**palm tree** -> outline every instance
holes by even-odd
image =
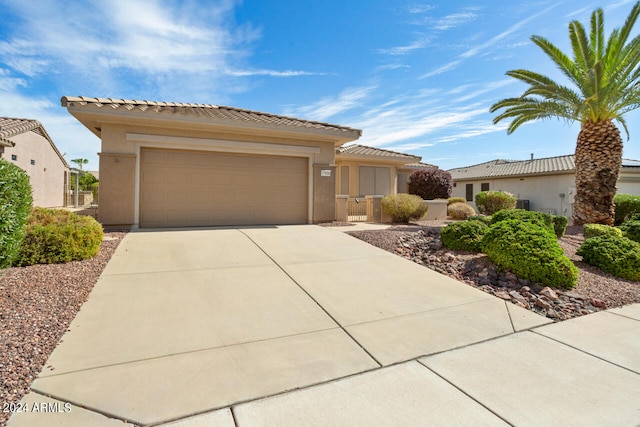
[[[489,111],[505,110],[494,118],[494,124],[508,118],[512,118],[507,130],[509,134],[526,122],[542,119],[555,118],[581,122],[581,129],[578,135],[575,153],[576,185],[573,218],[574,224],[597,223],[613,225],[615,208],[613,202],[622,159],[623,142],[614,120],[621,124],[629,137],[624,115],[640,106],[640,34],[627,43],[640,11],[639,1],[633,7],[623,27],[614,29],[607,40],[604,34],[604,14],[602,9],[597,9],[592,13],[590,32],[588,36],[581,22],[573,21],[569,24],[569,33],[573,54],[572,60],[546,39],[534,35],[530,39],[548,55],[575,88],[561,85],[546,76],[527,70],[513,70],[505,74],[530,85],[520,97],[501,100],[493,105]]]
[[[87,159],[81,158],[77,158],[79,159],[72,159],[71,161],[77,164],[80,170],[83,170],[83,165],[88,163],[89,162]]]

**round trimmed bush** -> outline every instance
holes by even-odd
[[[578,271],[576,267],[564,254],[553,231],[547,226],[543,226],[514,219],[509,219],[492,224],[482,238],[482,249],[495,264],[503,269],[510,270],[519,277],[549,286],[567,289],[571,289],[575,286],[578,276]]]
[[[407,223],[412,219],[419,219],[426,214],[428,207],[419,196],[403,193],[399,194],[385,196],[382,200],[382,208],[385,213],[391,216],[393,222],[403,223]]]
[[[473,252],[481,252],[482,249],[481,244],[483,236],[488,229],[487,225],[480,221],[466,221],[450,224],[441,230],[440,235],[443,245],[449,249]]]
[[[562,215],[550,215],[553,223],[553,227],[557,238],[560,238],[565,234],[568,223],[568,218]]]
[[[473,207],[466,203],[454,203],[449,205],[447,211],[448,216],[454,219],[465,220],[472,216],[474,216],[476,213]]]
[[[490,226],[492,222],[492,218],[491,216],[481,215],[476,215],[469,217],[468,220],[477,221],[479,221],[483,223],[488,226]]]
[[[465,198],[461,197],[450,197],[448,200],[448,206],[449,206],[455,203],[465,203],[467,202]]]
[[[81,216],[66,210],[56,209],[34,208],[27,224],[26,231],[19,254],[16,260],[15,265],[24,266],[39,264],[63,263],[76,260],[82,260],[94,257],[98,252],[103,236],[102,226],[93,218],[86,216]]]
[[[492,215],[492,224],[507,220],[514,219],[538,225],[539,226],[553,230],[553,222],[550,216],[539,212],[529,211],[522,209],[504,209]]]
[[[622,223],[618,228],[623,232],[623,236],[636,242],[640,242],[640,220],[631,220]]]
[[[440,169],[426,169],[424,170],[416,170],[410,175],[408,183],[408,193],[420,196],[423,200],[444,199],[448,199],[453,189],[452,175],[448,172]]]
[[[11,265],[18,255],[25,231],[25,227],[31,211],[33,199],[29,177],[25,171],[10,162],[0,159],[0,268],[5,268]]]
[[[602,224],[585,224],[583,227],[583,234],[585,239],[587,239],[600,236],[604,237],[608,236],[617,237],[622,237],[623,235],[622,231],[618,228]]]
[[[640,196],[625,194],[618,194],[614,197],[615,215],[615,224],[619,225],[628,220],[632,216],[637,213],[640,213]]]
[[[492,215],[497,212],[504,209],[514,209],[516,206],[517,200],[512,194],[501,191],[482,191],[477,194],[475,199],[476,205],[480,213],[487,215]]]
[[[578,255],[582,256],[584,262],[598,267],[603,271],[614,275],[623,278],[636,281],[640,280],[640,243],[636,242],[624,237],[614,236],[601,236],[589,238],[585,240],[576,253]]]

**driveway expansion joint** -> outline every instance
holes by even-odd
[[[569,344],[562,341],[558,339],[550,337],[541,333],[536,330],[530,330],[537,335],[548,339],[563,345],[584,354],[602,361],[614,366],[618,367],[637,375],[640,375],[640,372],[634,371],[634,370],[624,366],[611,361],[607,359],[589,352],[585,350]]]
[[[291,274],[256,242],[242,230],[238,228],[238,231],[244,235],[258,248],[292,281],[303,292],[333,321],[337,326],[371,358],[374,362],[380,366],[384,365],[376,358],[350,333],[346,329],[343,325],[339,323],[337,319],[322,306],[304,287],[299,284]]]

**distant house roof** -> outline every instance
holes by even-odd
[[[107,112],[118,111],[135,113],[139,115],[162,116],[172,116],[207,119],[227,124],[253,123],[268,127],[293,128],[303,128],[330,131],[350,136],[350,141],[358,138],[363,134],[361,130],[322,122],[312,121],[226,106],[207,104],[164,102],[137,100],[63,96],[61,102],[63,107],[79,107],[100,110]],[[100,133],[100,129],[92,129],[88,126],[96,134]]]
[[[431,164],[423,162],[420,162],[416,163],[411,163],[404,165],[404,168],[413,169],[438,169],[438,166],[436,165]]]
[[[515,176],[572,173],[575,169],[575,155],[566,155],[553,157],[524,160],[508,160],[498,159],[471,166],[451,169],[449,170],[454,180],[467,180],[485,178],[494,178]],[[640,161],[623,159],[622,167],[640,167]]]
[[[15,142],[10,139],[11,138],[24,133],[32,131],[46,139],[50,144],[65,166],[70,167],[40,122],[36,120],[30,119],[0,117],[0,145],[7,147],[11,147],[15,146]]]
[[[335,154],[361,158],[363,157],[378,158],[378,159],[382,158],[405,161],[415,163],[420,162],[421,157],[404,153],[402,153],[384,149],[356,144],[346,146],[338,147]]]

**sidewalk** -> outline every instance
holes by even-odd
[[[13,414],[9,426],[66,425],[276,426],[431,425],[640,425],[640,303],[551,325],[549,320],[339,232],[315,226],[293,226],[232,229],[151,230],[128,233],[87,301],[22,402],[52,410]]]

